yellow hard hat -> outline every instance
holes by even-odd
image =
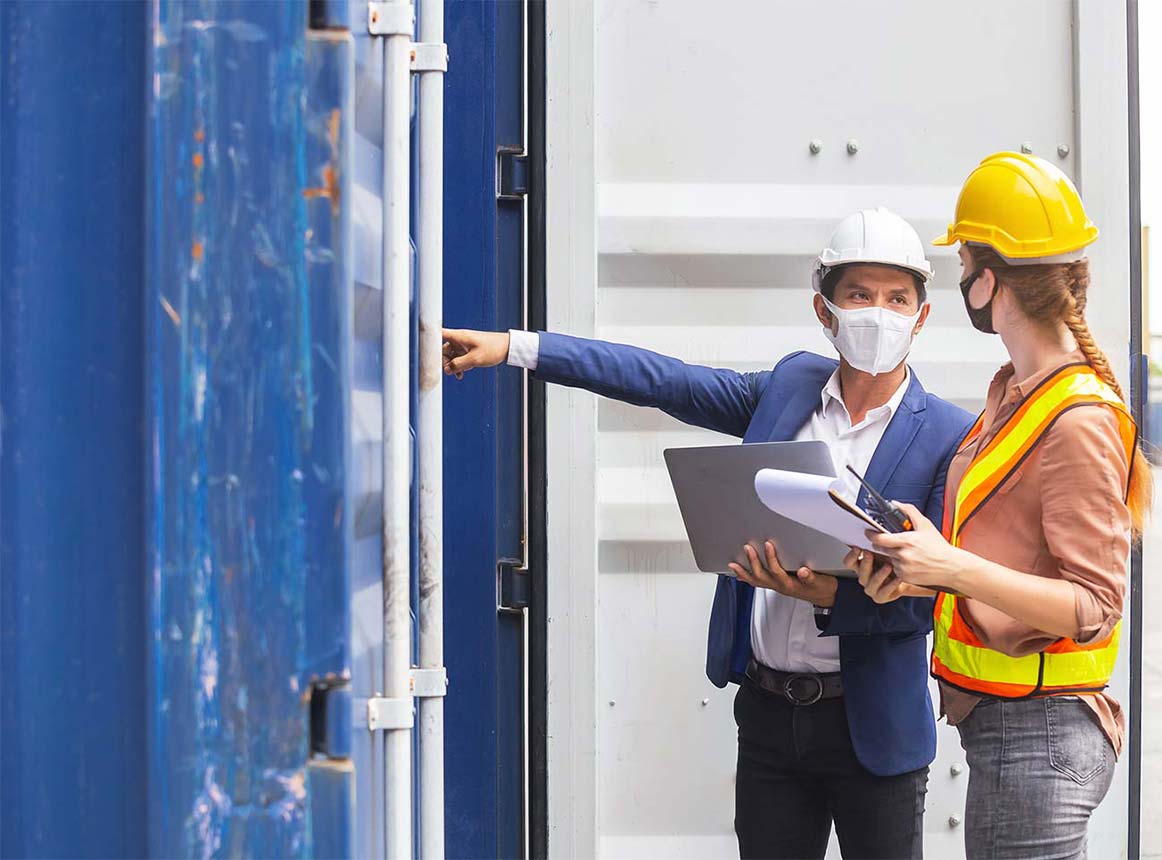
[[[1098,229],[1086,214],[1078,191],[1069,178],[1056,166],[1041,158],[1013,152],[1000,152],[985,158],[966,179],[958,199],[954,223],[949,226],[946,234],[934,240],[936,246],[950,245],[958,241],[988,245],[1013,263],[1066,262],[1082,258],[1082,248],[1097,240]]]

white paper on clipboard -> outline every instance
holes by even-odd
[[[883,532],[883,528],[869,518],[857,516],[831,497],[830,491],[840,486],[838,480],[831,477],[772,469],[761,469],[755,475],[755,490],[762,503],[775,513],[830,536],[850,546],[871,550],[872,546],[866,535],[868,529]]]

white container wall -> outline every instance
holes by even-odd
[[[1085,0],[992,0],[972,4],[734,1],[710,6],[695,0],[585,0],[549,16],[549,316],[557,330],[641,345],[694,362],[747,370],[767,368],[792,349],[831,353],[811,310],[810,265],[838,219],[859,208],[884,205],[910,220],[926,240],[945,230],[963,177],[987,153],[1027,145],[1077,179],[1103,235],[1096,248],[1091,322],[1123,380],[1128,380],[1128,221],[1124,4]],[[661,457],[665,447],[730,441],[652,413],[571,391],[550,393],[550,830],[553,853],[615,857],[723,857],[736,851],[732,827],[735,757],[732,688],[719,692],[702,675],[713,577],[696,571]],[[959,270],[954,251],[934,248],[933,314],[912,355],[912,365],[928,388],[974,411],[1004,354],[998,339],[978,334],[968,326],[956,285]],[[963,799],[967,775],[955,730],[941,725],[939,755],[931,770],[926,823],[928,856],[961,857]],[[1125,764],[1091,829],[1091,857],[1125,856],[1127,768]],[[1126,646],[1114,693],[1127,704]]]

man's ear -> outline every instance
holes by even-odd
[[[823,327],[829,330],[833,330],[834,320],[834,316],[828,308],[821,294],[815,293],[813,300],[813,305],[818,320]]]
[[[913,335],[915,336],[921,331],[927,320],[931,311],[931,304],[927,301],[921,309],[919,317],[913,330]]]

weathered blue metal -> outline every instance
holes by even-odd
[[[350,767],[325,748],[311,770],[311,697],[345,685],[349,675],[346,573],[352,533],[347,475],[350,257],[347,237],[350,41],[341,31],[307,39],[307,5],[230,2],[186,4],[162,0],[155,7],[149,134],[148,320],[150,432],[154,468],[150,484],[151,721],[149,735],[151,852],[158,856],[307,856],[348,852],[347,830],[333,819],[350,799]],[[314,828],[310,787],[325,792],[317,801],[332,817]]]
[[[34,2],[0,2],[0,102],[0,399],[2,403],[0,599],[0,856],[141,857],[145,851],[146,776],[141,740],[145,733],[143,515],[145,468],[143,358],[143,172],[148,9],[136,3]]]
[[[378,439],[354,429],[374,408],[379,376],[378,215],[378,61],[365,34],[365,6],[338,1],[287,4],[156,0],[154,4],[1,2],[4,112],[0,185],[2,554],[0,852],[5,856],[354,856],[382,847],[382,748],[373,734],[353,730],[353,712],[383,672],[377,501]],[[450,856],[517,855],[521,836],[520,618],[496,613],[495,561],[521,553],[519,381],[474,375],[450,391],[447,410],[448,552],[447,848]],[[447,186],[447,317],[454,325],[520,325],[520,206],[498,211],[493,197],[496,146],[520,144],[520,5],[463,2],[448,10]],[[352,630],[363,640],[350,685]]]

